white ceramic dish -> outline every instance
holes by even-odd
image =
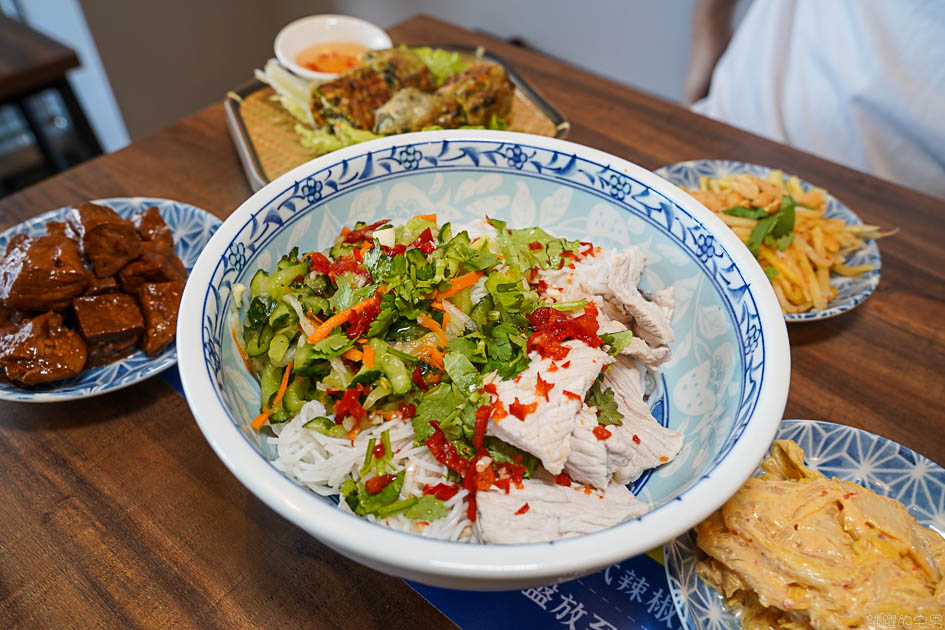
[[[566,141],[517,133],[475,130],[451,130],[399,135],[360,144],[325,155],[287,173],[257,192],[231,215],[203,251],[184,293],[178,333],[182,384],[196,420],[215,452],[249,489],[279,513],[337,551],[381,571],[433,585],[457,588],[499,590],[569,580],[649,550],[684,532],[724,502],[754,470],[775,434],[786,400],[790,371],[787,332],[773,289],[745,247],[723,223],[685,193],[650,172],[614,156]],[[516,545],[474,545],[437,541],[385,528],[338,510],[334,503],[294,483],[272,465],[273,447],[249,425],[259,406],[259,386],[243,366],[229,330],[233,308],[229,287],[247,282],[259,267],[268,268],[295,244],[305,251],[328,247],[343,226],[384,217],[396,222],[434,211],[442,222],[465,223],[484,214],[511,221],[514,226],[539,225],[552,233],[615,248],[637,243],[649,253],[643,288],[675,287],[679,303],[673,323],[677,335],[673,359],[664,369],[660,394],[649,399],[657,417],[687,436],[680,456],[633,486],[633,491],[655,508],[641,517],[606,530],[557,542]]]
[[[383,49],[392,47],[392,41],[385,31],[376,25],[358,18],[341,15],[317,15],[301,18],[285,26],[276,37],[274,43],[274,51],[277,58],[282,65],[297,75],[309,79],[321,81],[331,80],[339,75],[313,71],[296,63],[297,55],[308,47],[316,44],[332,42],[352,42],[360,44],[369,49]]]

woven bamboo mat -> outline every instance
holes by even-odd
[[[301,164],[316,157],[315,153],[301,145],[294,129],[297,122],[273,97],[274,91],[268,85],[241,98],[238,114],[242,119],[252,150],[255,154],[266,178],[270,181]],[[516,89],[508,129],[547,136],[555,136],[559,130],[548,116],[520,90]]]

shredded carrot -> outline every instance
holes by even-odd
[[[375,353],[372,347],[368,345],[364,345],[362,352],[363,360],[364,367],[369,369],[373,368],[375,359]]]
[[[347,235],[347,234],[351,232],[351,230],[345,226],[344,226],[340,232],[340,236],[343,237]]]
[[[434,301],[430,304],[431,308],[445,312],[442,302],[438,301]]]
[[[307,342],[313,345],[328,337],[332,330],[341,325],[347,322],[354,313],[353,307],[340,311],[340,312],[330,317],[317,327],[313,333],[308,337]]]
[[[321,341],[329,336],[331,331],[345,323],[350,319],[352,315],[363,310],[375,301],[375,297],[372,296],[365,299],[351,307],[343,310],[330,317],[318,326],[308,338],[307,342],[313,345]],[[387,290],[382,284],[377,290],[378,295],[383,293]]]
[[[346,436],[351,442],[352,447],[355,439],[360,432],[361,429],[359,424],[356,424],[352,429],[352,430],[348,432]]]
[[[463,290],[475,284],[482,275],[482,271],[475,271],[457,277],[450,281],[450,288],[436,293],[435,298],[439,300],[451,297]]]
[[[447,345],[448,340],[442,327],[434,320],[430,317],[424,314],[422,314],[418,319],[418,324],[436,333],[439,337],[443,346]]]
[[[354,348],[352,348],[342,354],[341,357],[349,360],[357,362],[362,360],[362,352]]]
[[[287,389],[290,374],[294,364],[293,362],[289,362],[285,368],[280,385],[270,407],[256,416],[250,425],[256,430],[260,430],[274,412],[273,410],[281,405],[284,396]]]
[[[450,317],[448,313],[444,311],[442,324],[442,328],[445,330],[450,320]]]
[[[366,344],[368,341],[368,339],[364,338],[360,338],[355,342],[361,345]]]
[[[244,364],[248,371],[253,372],[250,361],[244,349],[241,345],[237,337],[235,330],[231,329],[231,335],[234,341],[238,351],[242,359]]]
[[[276,408],[280,406],[288,385],[289,376],[295,362],[290,362],[286,365],[280,385],[280,386],[272,403],[272,409]]]
[[[429,221],[435,223],[436,223],[437,219],[436,213],[432,213],[430,214],[417,215],[413,218]]]
[[[373,240],[366,240],[360,248],[362,255],[373,249],[374,245]]]
[[[443,370],[444,366],[443,354],[435,348],[429,347],[424,351],[424,358],[436,367]]]
[[[272,412],[260,412],[251,423],[252,428],[256,430],[260,430],[265,423],[272,414]]]

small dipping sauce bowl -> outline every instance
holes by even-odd
[[[358,66],[360,54],[368,50],[392,48],[392,41],[383,29],[367,21],[348,16],[327,14],[304,17],[290,23],[281,30],[274,41],[274,52],[279,62],[296,75],[309,79],[323,81],[334,79],[339,74],[353,67],[348,57],[353,57]],[[312,70],[312,65],[329,72]]]

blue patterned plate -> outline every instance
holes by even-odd
[[[123,360],[85,371],[74,378],[31,389],[18,388],[7,382],[0,383],[0,399],[24,402],[57,402],[95,396],[126,387],[143,380],[177,363],[177,349],[174,343],[159,354],[151,358],[140,350]],[[200,253],[221,223],[219,219],[203,209],[184,203],[165,199],[137,197],[120,197],[97,200],[93,202],[110,207],[123,217],[129,217],[136,212],[155,205],[173,233],[177,253],[188,271],[192,269]],[[0,250],[4,249],[12,236],[19,233],[25,233],[33,236],[46,234],[45,222],[63,220],[70,207],[63,207],[32,218],[0,233]]]
[[[428,584],[469,589],[512,589],[571,579],[648,550],[684,532],[728,498],[751,473],[775,433],[784,408],[790,371],[786,328],[773,290],[748,250],[718,218],[670,183],[620,158],[565,141],[526,134],[480,130],[445,130],[393,136],[352,146],[312,160],[268,184],[229,216],[200,256],[184,294],[178,333],[182,385],[199,426],[215,451],[248,488],[278,512],[335,549],[377,569]],[[329,247],[343,226],[386,218],[398,224],[415,215],[435,212],[441,222],[468,223],[485,215],[510,221],[513,226],[539,225],[553,234],[618,249],[635,243],[648,254],[642,288],[653,291],[672,286],[678,299],[672,322],[677,335],[657,402],[668,425],[687,436],[681,455],[632,488],[638,497],[653,504],[653,511],[611,529],[548,543],[525,545],[471,545],[438,541],[385,528],[340,511],[330,500],[301,487],[274,467],[275,447],[249,425],[259,408],[260,386],[247,371],[231,333],[235,309],[231,287],[248,284],[258,268],[270,268],[295,245],[305,251]]]
[[[875,241],[868,241],[862,248],[850,256],[846,264],[853,266],[864,264],[873,264],[873,270],[854,277],[848,277],[832,274],[830,283],[838,289],[837,297],[830,301],[824,310],[801,313],[788,313],[784,315],[786,322],[802,322],[826,319],[853,309],[868,298],[879,284],[881,265],[879,250]],[[697,188],[701,176],[716,178],[738,173],[747,173],[763,177],[774,169],[763,166],[733,161],[713,160],[694,160],[663,167],[654,172],[676,185],[693,189]],[[858,225],[863,223],[857,215],[828,192],[826,218],[841,218],[845,223]],[[801,179],[802,188],[806,191],[813,186]]]
[[[858,483],[880,494],[891,497],[903,503],[918,522],[945,535],[945,469],[923,456],[886,438],[858,429],[828,422],[807,420],[784,420],[776,438],[795,440],[804,451],[807,465],[824,475]],[[683,627],[692,630],[738,630],[740,626],[735,618],[724,606],[721,596],[698,578],[695,571],[697,552],[692,534],[688,532],[664,545],[666,573]]]

